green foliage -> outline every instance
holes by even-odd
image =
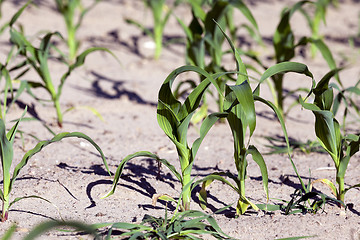
[[[40,141],[34,148],[30,150],[25,153],[22,159],[14,168],[12,176],[10,172],[13,161],[13,145],[18,126],[20,122],[26,111],[20,119],[16,121],[15,125],[7,132],[6,131],[5,125],[2,119],[0,119],[0,151],[1,165],[3,176],[3,188],[0,192],[0,198],[2,202],[2,208],[1,221],[6,221],[8,217],[8,211],[12,204],[22,199],[31,197],[32,198],[38,198],[47,201],[49,201],[38,196],[28,196],[17,198],[10,202],[10,194],[14,183],[22,168],[26,166],[31,157],[41,151],[44,147],[48,145],[59,141],[65,138],[74,137],[81,138],[87,141],[94,146],[101,156],[106,168],[110,174],[105,157],[102,151],[98,145],[89,137],[83,133],[75,132],[70,133],[68,132],[61,133],[55,136],[49,140]]]
[[[63,120],[63,113],[61,109],[60,100],[63,86],[73,70],[83,65],[87,56],[91,53],[97,51],[104,51],[109,53],[115,57],[111,51],[106,48],[98,47],[94,47],[87,49],[77,56],[75,62],[69,66],[66,62],[62,62],[67,65],[68,69],[61,77],[60,82],[56,88],[53,81],[48,64],[52,56],[50,51],[53,46],[51,39],[56,36],[62,39],[62,35],[58,32],[48,33],[43,37],[41,39],[40,46],[36,47],[29,42],[24,35],[13,28],[12,27],[10,32],[11,36],[11,42],[17,46],[19,54],[26,59],[19,65],[27,69],[28,70],[29,66],[34,69],[40,78],[42,82],[32,81],[27,81],[22,83],[26,85],[27,92],[36,99],[41,100],[30,90],[33,88],[43,88],[50,94],[50,100],[44,100],[47,101],[51,101],[56,109],[58,124],[61,128]]]
[[[107,224],[111,226],[106,239],[110,239],[113,230],[127,230],[123,233],[119,236],[126,236],[131,237],[128,239],[161,239],[165,240],[170,239],[203,239],[204,236],[209,235],[217,239],[233,239],[225,234],[220,228],[213,217],[200,211],[192,210],[187,210],[189,211],[177,212],[170,218],[166,212],[164,217],[156,217],[145,214],[141,223],[137,224],[122,222]],[[102,228],[105,224],[99,224]]]
[[[359,151],[360,139],[360,134],[346,134],[344,137],[341,133],[340,124],[334,116],[333,109],[334,98],[333,93],[333,88],[329,84],[330,79],[341,69],[336,69],[325,75],[312,90],[308,97],[312,92],[315,96],[314,103],[305,103],[300,97],[300,102],[305,109],[312,111],[315,117],[315,133],[321,145],[331,157],[335,165],[336,171],[336,180],[338,187],[337,189],[330,180],[324,179],[317,180],[328,185],[337,199],[343,202],[345,194],[349,189],[360,186],[360,184],[353,185],[345,189],[344,180],[345,174],[351,157]]]
[[[219,118],[224,117],[224,113],[214,113],[207,116],[203,122],[200,129],[200,136],[193,143],[190,148],[187,141],[187,133],[191,118],[199,106],[203,95],[210,84],[216,82],[213,80],[225,73],[211,75],[205,71],[195,66],[183,66],[173,71],[165,80],[159,92],[157,114],[158,124],[174,144],[176,147],[181,168],[180,175],[171,164],[155,155],[148,152],[139,152],[127,156],[120,164],[115,175],[113,187],[107,196],[111,195],[114,191],[116,187],[116,184],[127,161],[139,156],[152,158],[163,163],[173,172],[180,182],[183,188],[190,182],[191,178],[190,176],[192,168],[196,155],[201,143],[210,129]],[[173,92],[171,91],[172,85],[176,77],[181,74],[189,71],[193,71],[206,77],[189,95],[186,99],[183,104],[175,98]],[[183,202],[182,207],[186,210],[190,210],[190,202],[191,194],[190,189],[185,189],[183,196]]]
[[[162,51],[163,45],[163,37],[164,29],[168,21],[173,9],[172,8],[177,6],[179,1],[175,1],[173,6],[171,8],[167,5],[165,0],[143,0],[146,7],[150,9],[152,14],[153,20],[153,31],[149,30],[145,25],[132,19],[126,19],[126,23],[132,24],[136,26],[146,33],[148,36],[152,38],[155,44],[155,49],[154,58],[157,59],[160,57]]]
[[[217,24],[226,31],[229,30],[233,42],[236,37],[236,28],[234,24],[233,13],[234,9],[240,10],[250,23],[249,29],[258,34],[258,26],[254,17],[243,1],[238,0],[232,1],[219,0],[217,1],[188,1],[192,9],[192,20],[188,27],[179,17],[178,20],[179,24],[181,25],[186,35],[186,63],[202,68],[210,73],[223,72],[227,72],[222,63],[222,59],[224,54],[223,47],[225,37]],[[233,80],[227,74],[216,80],[221,91],[224,92],[226,83],[230,80]],[[219,112],[223,112],[224,96],[219,93],[215,94],[219,110]],[[207,114],[207,104],[205,97],[203,106],[196,117],[200,119],[204,118]],[[209,63],[206,62],[205,57],[207,54],[211,57]],[[178,89],[182,84],[180,82]],[[206,11],[207,7],[210,10]]]
[[[285,62],[291,61],[291,59],[295,57],[296,49],[300,46],[304,46],[310,44],[318,49],[321,53],[323,57],[331,69],[335,69],[336,65],[331,52],[324,42],[321,39],[317,38],[308,37],[304,36],[295,43],[295,37],[291,25],[290,20],[294,13],[301,10],[303,6],[307,4],[313,3],[309,1],[299,1],[290,8],[287,8],[283,10],[280,21],[275,32],[273,36],[273,45],[275,52],[275,59],[278,64]],[[271,76],[272,84],[269,83],[271,89],[272,89],[275,105],[280,109],[283,114],[285,113],[284,109],[284,105],[283,101],[289,95],[284,95],[283,86],[284,72],[280,72]],[[304,89],[302,88],[298,88],[290,93],[301,91]],[[341,86],[340,80],[337,75],[337,80]],[[265,69],[267,69],[264,65]]]
[[[337,4],[339,2],[336,0],[317,0],[317,1],[313,3],[315,9],[313,14],[311,14],[309,10],[306,10],[302,8],[301,7],[300,11],[304,16],[305,17],[310,29],[312,33],[311,39],[322,39],[322,37],[319,33],[321,21],[322,22],[326,25],[326,13],[329,6],[333,4]],[[311,52],[313,57],[315,57],[316,51],[316,47],[313,45],[311,45]]]
[[[92,4],[87,7],[83,7],[81,0],[55,0],[56,5],[57,9],[62,15],[65,22],[66,27],[67,31],[67,44],[69,49],[69,53],[68,57],[70,62],[73,62],[77,56],[78,51],[80,44],[79,40],[77,39],[76,34],[78,30],[82,23],[84,16],[93,8],[94,8],[97,3],[102,0],[94,0]]]

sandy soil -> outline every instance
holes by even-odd
[[[156,120],[157,93],[162,83],[171,71],[184,64],[184,44],[171,44],[165,48],[159,61],[152,60],[152,51],[143,47],[149,39],[136,28],[125,23],[123,18],[128,17],[151,24],[151,14],[143,8],[142,1],[120,0],[107,0],[100,3],[86,16],[78,34],[83,49],[90,46],[105,46],[115,53],[121,61],[121,65],[109,55],[104,53],[95,53],[89,56],[84,66],[73,73],[64,88],[61,100],[64,109],[70,106],[91,106],[97,109],[106,121],[101,120],[83,108],[64,115],[64,126],[60,130],[55,123],[55,111],[51,105],[38,103],[24,93],[18,104],[12,107],[7,117],[7,127],[13,125],[9,121],[20,116],[26,103],[29,107],[28,116],[34,116],[57,132],[66,131],[80,131],[92,137],[104,151],[112,172],[126,155],[142,150],[147,150],[158,154],[178,167],[175,148],[159,127]],[[112,180],[107,174],[95,149],[86,142],[76,139],[68,139],[57,144],[51,145],[32,158],[20,175],[14,186],[12,198],[29,195],[39,195],[49,200],[58,207],[64,219],[84,221],[88,223],[113,222],[140,222],[145,213],[163,217],[165,205],[152,206],[152,194],[165,193],[177,197],[181,186],[166,168],[161,171],[162,180],[157,180],[157,163],[147,159],[138,159],[129,163],[114,195],[101,201],[99,197],[110,189]],[[337,206],[327,204],[324,210],[316,214],[299,214],[286,216],[278,212],[272,213],[252,212],[234,219],[234,207],[223,213],[214,215],[219,224],[227,234],[240,239],[272,239],[284,237],[317,235],[312,239],[360,239],[360,207],[359,188],[347,192],[346,200],[351,206],[343,216]],[[360,4],[356,1],[342,1],[338,8],[329,8],[326,28],[322,26],[322,33],[338,61],[353,64],[340,74],[346,85],[354,84],[359,78],[359,45],[352,49],[346,40],[357,33]],[[224,124],[216,124],[209,133],[200,148],[193,171],[194,176],[203,176],[216,170],[236,172],[232,158],[233,146],[229,128]],[[59,214],[52,205],[35,199],[27,199],[14,204],[9,214],[9,221],[0,224],[0,235],[14,223],[19,226],[14,239],[19,239],[38,223],[51,219],[60,219]],[[269,187],[271,202],[278,203],[277,199],[289,200],[291,195],[300,185],[286,155],[265,155],[269,172]],[[59,31],[65,34],[63,20],[55,11],[53,1],[38,1],[39,8],[29,7],[18,21],[23,25],[25,33],[30,36],[42,30]],[[334,181],[335,173],[331,159],[327,154],[295,152],[293,157],[301,176],[307,181],[310,169],[312,178],[328,178]],[[294,1],[247,1],[257,21],[264,39],[271,39],[282,8]],[[290,112],[287,125],[290,137],[303,141],[314,140],[313,115],[297,106]],[[268,151],[264,137],[281,135],[280,125],[263,106],[257,104],[258,122],[252,142],[263,152]],[[52,135],[38,122],[22,122],[20,129],[26,133],[24,144],[17,138],[15,142],[15,162],[19,161],[26,150],[31,149],[37,142],[28,135],[33,134],[42,139],[49,139]],[[226,205],[235,202],[237,197],[229,188],[219,183],[214,183],[209,189],[209,214]],[[260,171],[253,161],[249,161],[247,186],[247,196],[257,203],[264,203],[266,199],[262,188]],[[296,61],[305,62],[318,80],[329,69],[319,55],[314,59],[307,57],[296,57]],[[348,185],[359,183],[360,155],[355,155],[351,160],[345,180]],[[310,87],[310,80],[294,74],[288,76],[285,82],[286,88],[290,90],[297,86]],[[183,32],[172,17],[166,29],[166,39],[183,37]],[[2,22],[9,18],[24,1],[5,1]],[[308,33],[308,29],[301,15],[294,15],[293,24],[298,36]],[[42,239],[84,239],[85,236],[68,233],[53,232]],[[257,47],[262,59],[266,59],[273,54],[270,42],[266,41],[266,47]],[[6,31],[0,38],[2,58],[10,48]],[[66,69],[62,66],[52,62],[51,69],[55,80]],[[189,22],[190,18],[189,9],[180,6],[175,13]],[[198,133],[193,126],[190,130],[190,139],[194,139]],[[325,186],[317,185],[316,190],[331,194]],[[191,207],[199,210],[195,194]],[[359,122],[355,122],[350,126],[355,132],[359,127]],[[35,73],[28,73],[25,79],[36,79]],[[266,97],[271,96],[265,86],[261,93]],[[244,32],[240,31],[239,36],[251,42]],[[239,26],[244,18],[239,13]]]

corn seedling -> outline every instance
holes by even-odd
[[[84,17],[100,0],[95,0],[90,6],[86,7],[82,6],[81,0],[55,0],[56,5],[57,9],[62,15],[65,22],[66,27],[67,31],[67,43],[69,50],[69,55],[68,57],[70,62],[72,62],[76,59],[80,43],[76,36],[78,30],[82,23]]]
[[[343,136],[340,129],[340,124],[336,119],[331,109],[333,106],[333,88],[329,84],[330,79],[340,70],[338,68],[327,73],[312,90],[312,92],[315,96],[314,103],[305,103],[300,96],[300,102],[305,109],[312,111],[315,117],[315,131],[317,138],[321,145],[331,157],[335,165],[336,171],[336,182],[338,186],[337,188],[329,179],[318,179],[313,182],[321,182],[329,186],[332,192],[340,202],[344,202],[346,192],[351,189],[356,187],[360,187],[360,184],[356,184],[345,189],[344,177],[351,157],[359,151],[360,139],[360,134],[347,134]]]
[[[305,45],[309,43],[316,47],[321,53],[323,57],[327,63],[330,69],[335,69],[336,65],[331,52],[324,42],[320,39],[315,39],[307,37],[302,37],[296,44],[294,34],[292,30],[290,22],[291,18],[296,11],[300,11],[298,10],[304,5],[310,2],[308,1],[299,1],[290,8],[283,11],[281,18],[273,37],[273,46],[274,46],[276,62],[281,63],[290,61],[295,55],[295,51],[297,47]],[[284,99],[294,93],[300,91],[304,91],[308,92],[308,89],[300,88],[291,91],[285,95],[283,87],[284,73],[280,73],[272,76],[271,79],[273,83],[268,82],[271,92],[272,92],[275,104],[280,110],[284,116],[286,115],[284,109]],[[338,76],[336,76],[339,84],[342,85]],[[262,66],[266,69],[268,67]],[[262,82],[263,79],[259,81]]]
[[[343,131],[345,134],[347,124],[346,120],[349,115],[353,115],[354,119],[355,117],[355,122],[359,121],[360,113],[360,109],[355,100],[354,95],[359,96],[360,96],[360,87],[359,89],[360,80],[353,86],[345,88],[341,88],[340,86],[335,83],[330,83],[331,87],[332,87],[338,91],[338,92],[334,98],[334,101],[332,109],[334,116],[339,112],[339,108],[341,103],[345,105],[343,113],[342,126]],[[356,114],[356,116],[354,116],[354,111]]]
[[[268,189],[268,174],[266,164],[261,154],[255,146],[249,144],[256,126],[255,101],[258,101],[266,105],[277,115],[283,130],[287,144],[289,156],[294,168],[297,173],[295,166],[291,159],[289,149],[290,151],[289,143],[284,122],[279,110],[270,102],[264,99],[259,96],[260,90],[260,83],[254,91],[251,90],[246,67],[242,61],[238,52],[235,48],[229,37],[225,34],[220,26],[218,26],[228,41],[235,57],[238,75],[235,86],[226,86],[224,106],[224,114],[232,132],[234,143],[234,159],[237,172],[237,175],[227,172],[219,172],[211,174],[195,182],[194,187],[202,182],[202,187],[199,196],[200,204],[202,208],[206,208],[207,200],[207,194],[206,189],[215,179],[231,187],[239,196],[237,203],[236,210],[237,214],[244,214],[250,205],[255,210],[260,209],[245,196],[245,182],[247,175],[247,156],[251,155],[253,159],[259,167],[261,172],[264,189],[267,199],[269,198]],[[307,73],[308,71],[306,66],[302,64],[295,64],[287,63],[285,67],[290,71],[297,71],[303,73]],[[274,67],[272,74],[284,70],[284,68]],[[228,177],[236,183],[234,184],[230,183],[224,176]],[[246,138],[246,131],[249,131],[249,139]],[[301,180],[300,176],[297,174],[302,184],[305,187]]]
[[[336,0],[318,0],[315,2],[308,2],[311,3],[315,6],[315,9],[313,15],[304,9],[300,9],[300,11],[304,16],[311,30],[312,34],[311,38],[314,39],[320,39],[322,38],[320,34],[319,35],[320,25],[322,21],[326,26],[326,12],[328,7],[332,4],[336,4],[339,2]],[[317,50],[315,46],[311,44],[311,52],[313,57],[315,57],[316,51]]]
[[[222,59],[225,52],[223,52],[223,46],[225,38],[215,21],[224,29],[229,31],[233,36],[234,39],[236,30],[233,21],[233,13],[234,9],[240,10],[250,23],[255,32],[258,33],[258,26],[254,17],[243,1],[230,1],[220,0],[209,3],[210,10],[207,13],[204,9],[204,1],[188,1],[191,6],[193,18],[188,27],[186,26],[182,20],[178,18],[178,22],[182,27],[186,35],[186,60],[187,64],[197,66],[204,69],[210,73],[223,72],[227,71],[223,68]],[[224,93],[226,82],[232,79],[229,76],[225,75],[216,80],[222,92]],[[223,108],[224,99],[221,93],[215,93],[219,110],[219,112],[223,112],[222,106]],[[205,117],[207,113],[207,105],[205,97],[202,109],[199,113],[201,116],[196,118],[201,119]],[[205,57],[207,53],[210,57],[210,62],[206,63]]]
[[[176,147],[181,169],[180,174],[167,160],[159,158],[158,156],[149,152],[142,151],[129,155],[121,161],[115,174],[114,179],[113,187],[105,197],[109,196],[114,193],[116,187],[125,165],[130,160],[137,157],[145,157],[157,160],[170,169],[182,185],[183,192],[181,208],[185,210],[190,210],[190,205],[191,195],[190,188],[183,189],[190,181],[192,168],[196,155],[201,143],[210,129],[218,119],[224,116],[222,113],[214,113],[207,116],[203,122],[200,129],[200,136],[193,143],[191,147],[187,143],[187,133],[191,118],[200,105],[201,100],[209,85],[212,83],[216,86],[215,79],[226,73],[220,73],[213,76],[196,66],[183,66],[173,71],[165,80],[159,92],[157,114],[158,124]],[[179,74],[190,71],[206,76],[205,78],[189,95],[186,99],[183,104],[176,99],[171,89],[175,79]]]
[[[62,62],[68,66],[68,70],[61,76],[60,82],[56,88],[53,81],[48,64],[49,61],[52,57],[50,51],[53,45],[51,41],[52,36],[56,36],[62,39],[62,35],[58,32],[48,33],[41,39],[40,47],[35,47],[27,40],[25,36],[13,28],[12,27],[10,32],[11,36],[11,42],[17,46],[19,54],[25,58],[21,65],[26,68],[29,66],[34,69],[41,79],[41,82],[30,81],[26,81],[28,93],[36,99],[40,101],[40,98],[36,97],[31,90],[31,88],[43,88],[50,94],[50,100],[44,100],[47,101],[51,101],[56,109],[57,119],[58,124],[61,128],[63,121],[63,113],[61,109],[60,100],[63,86],[73,70],[83,65],[87,56],[94,51],[106,51],[115,57],[111,51],[106,48],[98,47],[94,47],[87,49],[77,56],[75,62],[69,66],[66,62]]]
[[[141,29],[145,34],[152,38],[155,44],[155,49],[154,58],[157,59],[160,57],[162,51],[163,45],[163,37],[164,29],[167,23],[172,12],[172,8],[167,5],[165,0],[143,0],[146,7],[150,9],[152,14],[153,20],[153,31],[149,30],[146,26],[132,19],[126,19],[126,22],[134,25]],[[179,1],[175,1],[174,6],[175,8]]]
[[[132,239],[178,239],[203,239],[199,237],[211,236],[217,239],[232,239],[231,237],[224,233],[218,225],[216,221],[212,216],[197,210],[189,210],[178,212],[182,203],[182,197],[185,191],[189,188],[193,181],[190,181],[183,189],[178,200],[176,200],[166,195],[156,196],[153,203],[154,205],[158,199],[165,200],[168,205],[168,201],[178,204],[172,216],[168,216],[167,205],[165,211],[165,217],[156,217],[146,214],[143,218],[141,224],[135,224],[123,222],[113,223],[105,223],[95,224],[96,228],[100,228],[110,226],[106,240],[110,238],[113,230],[127,230],[120,236],[128,236]]]
[[[10,202],[10,194],[14,183],[16,179],[23,167],[27,164],[31,157],[41,151],[45,147],[50,144],[57,142],[65,138],[74,137],[80,138],[85,140],[95,147],[101,156],[104,164],[107,170],[110,174],[106,160],[102,151],[100,148],[91,138],[84,134],[79,132],[67,132],[61,133],[55,136],[50,140],[41,141],[32,149],[26,152],[22,159],[15,167],[12,176],[10,172],[11,166],[13,162],[13,146],[16,133],[20,122],[26,111],[26,109],[23,115],[19,120],[18,119],[12,128],[6,133],[5,125],[2,119],[0,119],[0,142],[1,156],[0,154],[3,179],[2,190],[0,190],[0,198],[2,202],[2,206],[1,221],[6,221],[8,218],[8,212],[10,207],[15,203],[20,200],[27,198],[38,198],[47,201],[49,201],[41,197],[37,196],[28,196],[16,198]]]
[[[312,152],[318,152],[320,153],[325,152],[324,151],[320,144],[315,139],[314,141],[308,140],[304,142],[300,140],[289,138],[290,149],[291,153],[297,152],[301,152],[307,154],[311,153]],[[269,143],[269,144],[265,146],[271,150],[265,154],[267,155],[283,153],[287,153],[288,150],[283,137],[277,136],[273,137],[269,136],[265,136],[265,138]]]

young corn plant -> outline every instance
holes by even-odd
[[[196,155],[201,143],[210,129],[218,119],[225,115],[221,113],[213,113],[207,116],[202,123],[200,129],[200,135],[193,143],[190,147],[187,140],[187,134],[191,118],[199,107],[202,97],[211,83],[216,86],[215,79],[226,73],[220,73],[211,75],[201,68],[194,66],[183,66],[173,71],[165,80],[160,89],[158,98],[157,117],[158,123],[161,128],[174,144],[177,150],[181,170],[177,172],[176,168],[167,161],[150,152],[142,151],[129,155],[123,159],[119,165],[115,174],[112,188],[103,198],[113,194],[126,163],[130,160],[137,157],[144,157],[154,159],[162,163],[172,171],[181,184],[183,193],[181,207],[184,211],[190,209],[191,194],[190,187],[184,187],[188,186],[191,180],[191,173]],[[180,74],[191,71],[205,76],[205,79],[191,92],[183,103],[176,99],[172,90],[172,86],[176,77]]]
[[[175,211],[172,216],[168,216],[167,206],[165,209],[165,217],[156,217],[146,214],[143,218],[141,224],[136,224],[123,222],[113,223],[104,223],[94,224],[95,228],[100,228],[110,226],[106,239],[110,239],[113,231],[117,229],[126,230],[121,236],[128,236],[132,239],[139,239],[137,238],[146,239],[202,239],[199,237],[211,236],[217,239],[233,239],[221,230],[213,216],[207,214],[196,210],[178,211],[180,208],[182,196],[184,192],[183,190],[178,200],[177,201],[166,195],[162,195],[154,198],[153,204],[155,204],[158,199],[174,202],[177,206]],[[184,189],[188,188],[192,182],[191,182]]]
[[[296,44],[294,34],[292,30],[290,22],[291,18],[295,12],[299,11],[305,4],[309,4],[312,2],[306,1],[299,1],[290,8],[286,9],[282,12],[281,18],[273,37],[273,45],[275,52],[275,57],[276,63],[281,63],[290,61],[296,54],[296,50],[299,46],[303,46],[310,44],[318,49],[327,63],[330,69],[336,69],[336,64],[333,57],[331,52],[324,42],[320,39],[316,39],[309,37],[302,37]],[[308,92],[309,90],[302,87],[291,91],[284,95],[283,80],[284,82],[284,73],[279,73],[271,77],[272,83],[268,81],[269,86],[273,96],[275,105],[277,106],[284,116],[286,116],[286,114],[292,107],[285,111],[284,108],[284,99],[291,95],[295,92],[302,91]],[[342,84],[338,76],[336,76],[338,82],[342,87]],[[291,105],[294,106],[297,102],[297,101]],[[264,69],[267,69],[267,67],[263,65]],[[262,62],[258,61],[260,64]]]
[[[83,139],[87,141],[94,146],[101,156],[104,164],[110,176],[111,175],[104,155],[100,148],[91,138],[84,134],[79,132],[65,132],[55,135],[52,139],[48,140],[40,141],[34,148],[30,150],[25,153],[22,159],[15,167],[11,176],[11,168],[13,161],[13,146],[16,133],[20,122],[26,111],[26,109],[23,115],[19,120],[18,119],[12,128],[7,132],[6,131],[5,125],[2,119],[0,119],[0,144],[1,156],[0,154],[2,173],[2,191],[0,188],[0,197],[2,204],[1,221],[6,221],[8,217],[9,208],[15,203],[23,199],[30,198],[36,198],[44,200],[48,202],[49,201],[41,197],[35,195],[31,196],[20,197],[16,198],[12,201],[10,199],[12,188],[18,176],[21,171],[27,164],[31,157],[41,151],[45,147],[50,144],[57,142],[65,138],[75,137]]]
[[[326,26],[326,14],[328,7],[332,4],[336,4],[339,2],[336,0],[318,0],[315,2],[308,2],[315,6],[315,9],[313,15],[306,10],[302,8],[301,7],[300,11],[304,16],[305,17],[310,29],[312,34],[311,37],[313,39],[321,39],[322,37],[319,32],[321,22],[323,22]],[[312,57],[315,57],[316,53],[316,46],[312,45],[311,44],[311,49]]]
[[[12,27],[10,32],[11,36],[11,42],[17,46],[18,50],[18,54],[26,59],[20,65],[27,69],[31,68],[35,70],[42,82],[27,81],[27,92],[36,99],[41,100],[31,92],[31,88],[43,88],[50,94],[50,100],[45,100],[52,102],[56,111],[58,125],[62,127],[64,113],[61,109],[60,98],[62,93],[62,89],[70,74],[77,68],[83,65],[87,56],[91,53],[97,51],[104,51],[109,53],[115,57],[111,51],[106,48],[98,47],[94,47],[87,49],[77,56],[75,62],[69,65],[65,62],[62,62],[68,66],[68,70],[61,76],[60,82],[56,88],[50,72],[49,65],[48,66],[49,61],[52,57],[50,51],[53,45],[51,41],[52,37],[56,36],[62,39],[62,35],[58,32],[48,33],[41,39],[40,46],[36,47],[29,42],[24,35],[13,28]],[[90,109],[95,115],[99,115],[95,109]]]
[[[306,188],[297,172],[295,165],[291,159],[289,143],[284,121],[280,111],[276,107],[275,105],[259,96],[260,92],[260,83],[253,92],[249,82],[246,66],[242,61],[238,52],[235,48],[229,37],[223,32],[229,43],[235,57],[238,75],[235,86],[226,86],[224,106],[224,115],[229,124],[233,136],[234,144],[234,158],[237,174],[235,175],[229,172],[217,172],[209,175],[195,182],[193,187],[201,183],[202,185],[199,196],[199,200],[201,207],[205,209],[207,204],[207,194],[206,189],[215,179],[231,187],[239,196],[237,203],[236,210],[237,215],[244,214],[250,206],[255,210],[259,210],[259,207],[253,203],[246,197],[245,190],[245,181],[247,177],[247,167],[248,163],[247,158],[249,154],[259,167],[261,172],[264,189],[267,199],[269,199],[268,186],[268,174],[266,164],[261,154],[255,146],[249,144],[252,136],[256,127],[255,101],[258,101],[268,106],[277,116],[282,127],[288,148],[289,158],[298,177],[304,189]],[[301,73],[313,77],[305,65],[298,63],[285,63],[280,66],[274,66],[266,71],[262,77],[266,78],[278,73],[286,71],[291,71]],[[236,184],[233,184],[223,177],[228,176]],[[247,140],[246,133],[249,130],[249,137]]]
[[[132,19],[126,19],[126,22],[134,25],[141,29],[145,34],[152,38],[155,44],[154,58],[158,60],[162,52],[163,44],[163,35],[165,27],[167,23],[172,12],[172,8],[167,5],[165,0],[143,0],[146,7],[150,9],[152,14],[153,20],[153,31],[149,30],[146,26]],[[179,1],[175,1],[173,8],[176,7]]]
[[[90,6],[86,7],[82,6],[81,0],[55,0],[57,10],[61,13],[65,22],[66,27],[67,31],[67,43],[69,51],[68,57],[71,64],[75,60],[78,54],[78,50],[81,42],[77,39],[76,34],[78,30],[82,23],[84,16],[101,0],[94,0]]]
[[[334,163],[336,170],[336,179],[337,187],[329,179],[318,179],[313,182],[321,182],[329,186],[332,192],[340,202],[344,202],[346,192],[351,189],[356,187],[360,187],[360,183],[349,187],[345,188],[345,182],[344,180],[347,168],[351,157],[359,151],[360,139],[360,134],[347,134],[343,136],[341,133],[340,125],[336,118],[335,118],[332,110],[334,101],[333,96],[333,89],[329,84],[330,79],[340,70],[336,69],[331,71],[323,77],[312,91],[315,96],[314,103],[305,103],[300,96],[300,104],[306,109],[312,111],[315,117],[315,132],[318,140],[323,148],[328,152]]]
[[[233,13],[234,9],[239,9],[247,19],[251,25],[253,32],[259,32],[257,23],[251,12],[243,1],[231,1],[220,0],[216,1],[212,1],[208,4],[210,8],[207,12],[204,9],[204,1],[188,1],[191,6],[193,18],[188,27],[179,17],[178,20],[179,24],[181,25],[186,35],[186,63],[192,65],[197,66],[204,69],[210,73],[222,72],[226,71],[222,63],[223,57],[225,53],[223,49],[225,38],[222,32],[217,26],[218,23],[223,29],[230,31],[234,41],[236,31],[236,27],[234,25]],[[225,75],[217,79],[217,83],[222,91],[224,92],[226,83],[230,80],[236,81]],[[217,101],[219,112],[223,111],[222,106],[223,108],[224,99],[223,94],[218,93],[214,93],[215,98],[217,98]],[[202,111],[199,111],[200,116],[197,116],[198,120],[204,118],[207,114],[207,104],[205,98],[202,107]],[[207,53],[210,57],[209,61],[206,61],[206,57]],[[183,85],[182,81],[179,85]]]

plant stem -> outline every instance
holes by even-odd
[[[1,222],[5,222],[8,218],[8,214],[9,202],[8,196],[4,196],[4,198],[5,198],[3,202],[2,213],[1,218]]]
[[[162,32],[163,30],[161,26],[157,26],[155,25],[154,29],[154,33],[155,51],[154,57],[156,60],[160,57],[162,50],[162,37],[163,33]],[[159,24],[161,23],[156,23]]]
[[[191,188],[189,187],[185,188],[187,189],[183,189],[182,204],[185,211],[190,210],[191,192]],[[191,180],[191,178],[190,174],[188,174],[183,176],[183,185],[182,187],[186,186]]]
[[[345,194],[344,189],[345,191],[344,178],[342,177],[337,177],[337,182],[339,186],[339,190],[338,194],[337,199],[343,202],[344,202],[344,198]]]
[[[60,105],[59,99],[57,98],[56,98],[54,99],[53,100],[55,109],[56,107],[57,119],[59,127],[62,127],[63,117]]]
[[[281,113],[284,118],[283,113],[284,113],[283,108],[283,74],[277,74],[273,80],[274,80],[275,89],[277,94],[277,99],[275,101],[275,105],[277,106]]]
[[[77,51],[77,43],[75,34],[75,30],[74,27],[70,27],[69,25],[68,30],[68,41],[67,39],[69,50],[69,60],[71,64],[74,60],[75,60]]]

